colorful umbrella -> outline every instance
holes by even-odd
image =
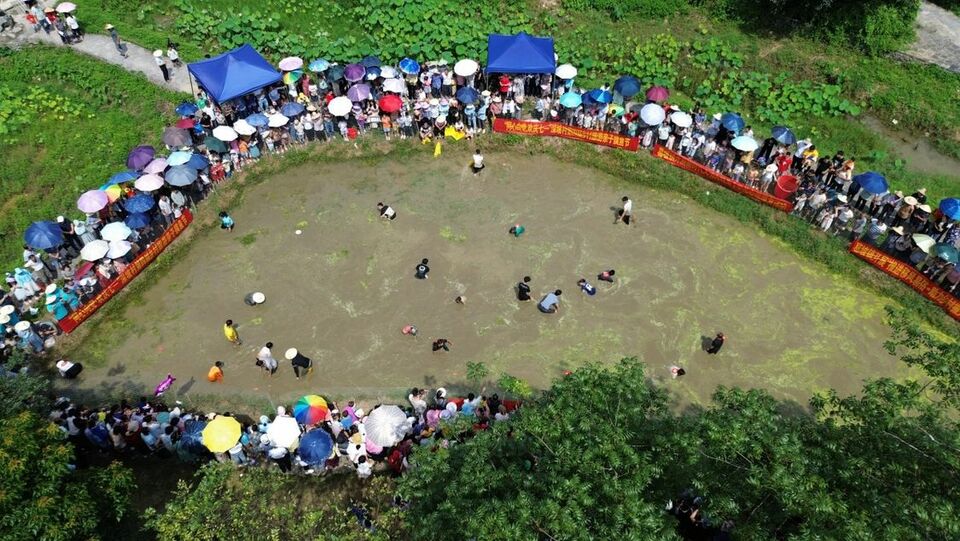
[[[608,104],[612,102],[612,95],[609,91],[601,89],[595,89],[588,92],[587,95],[592,101],[603,104]]]
[[[215,138],[225,142],[235,141],[238,137],[237,133],[232,127],[224,125],[214,127],[212,134]]]
[[[100,231],[100,236],[103,240],[110,241],[117,241],[126,240],[131,234],[133,231],[122,222],[112,222],[105,225]]]
[[[154,207],[155,201],[153,197],[145,193],[141,193],[125,201],[123,205],[125,210],[131,213],[143,213],[148,211]]]
[[[180,118],[175,124],[176,127],[182,129],[192,129],[196,126],[196,121],[192,118]]]
[[[304,62],[301,58],[297,57],[286,57],[279,62],[278,67],[283,71],[291,71],[296,70],[302,68]]]
[[[81,195],[77,202],[78,209],[85,213],[91,213],[99,211],[108,205],[110,201],[107,194],[100,190],[89,190]]]
[[[311,61],[308,67],[309,70],[315,72],[320,72],[324,71],[328,69],[330,64],[327,60],[323,59],[317,59],[312,61]]]
[[[295,83],[303,76],[303,71],[299,70],[292,71],[283,73],[282,79],[283,83],[289,85]]]
[[[286,125],[289,121],[289,117],[282,114],[275,113],[268,116],[268,127],[280,127]]]
[[[192,141],[189,133],[187,130],[175,127],[166,127],[162,135],[162,140],[164,144],[170,147],[176,147],[189,146]]]
[[[123,192],[119,185],[104,184],[97,189],[104,192],[107,196],[110,203],[117,201],[121,196]]]
[[[745,126],[745,122],[739,114],[733,113],[726,113],[721,116],[721,125],[731,132],[740,132]]]
[[[236,445],[240,438],[241,434],[241,426],[239,422],[232,417],[226,416],[218,416],[209,422],[202,432],[202,441],[204,446],[213,453],[222,453],[227,451]]]
[[[38,221],[32,223],[26,230],[24,234],[24,242],[31,247],[40,250],[46,250],[60,246],[63,242],[63,235],[62,231],[57,223],[50,221]]]
[[[398,66],[400,70],[404,73],[408,75],[417,75],[420,71],[420,65],[414,60],[408,57],[401,59]]]
[[[607,114],[617,117],[621,116],[625,110],[623,106],[618,104],[611,104],[607,106]]]
[[[188,162],[193,152],[185,151],[176,151],[169,155],[166,159],[168,166],[177,166],[182,165]]]
[[[383,80],[382,86],[383,90],[387,92],[392,92],[400,94],[406,90],[406,84],[402,79],[394,78]]]
[[[348,64],[344,69],[343,73],[343,77],[349,82],[354,82],[362,80],[365,76],[366,72],[366,68],[360,64]]]
[[[153,159],[155,155],[155,151],[153,147],[148,145],[144,145],[133,148],[128,156],[126,163],[128,168],[139,171]]]
[[[913,242],[925,253],[929,253],[934,246],[936,245],[936,241],[931,237],[927,235],[923,234],[913,234],[912,237]]]
[[[392,405],[381,406],[373,410],[366,419],[364,423],[367,439],[382,447],[389,447],[394,445],[402,439],[403,435],[402,429],[406,423],[406,415],[398,406]]]
[[[210,164],[209,160],[203,155],[198,153],[194,153],[189,160],[185,165],[190,168],[201,171],[207,168]]]
[[[639,93],[642,88],[640,81],[634,77],[629,75],[625,75],[616,80],[613,87],[621,96],[628,99]],[[648,94],[654,90],[651,89]]]
[[[130,170],[126,170],[114,174],[110,178],[106,184],[109,185],[120,184],[131,181],[136,179],[138,175],[135,171]]]
[[[575,92],[567,92],[560,96],[559,102],[563,107],[570,108],[575,108],[582,104],[582,99],[581,95]]]
[[[350,87],[347,92],[347,97],[354,102],[359,102],[365,100],[370,99],[371,95],[370,86],[361,82],[360,84],[356,84]]]
[[[175,112],[179,115],[184,117],[188,117],[192,116],[198,112],[199,108],[193,103],[187,102],[183,102],[176,107]]]
[[[475,74],[479,69],[479,64],[475,60],[469,59],[463,59],[454,64],[454,73],[462,77],[469,77]]]
[[[751,152],[760,147],[756,140],[749,136],[744,135],[734,138],[730,143],[733,148],[746,152]]]
[[[134,186],[137,190],[144,192],[150,192],[158,189],[163,186],[164,181],[161,177],[155,174],[148,174],[141,177],[135,181]]]
[[[109,245],[107,241],[99,239],[97,239],[85,244],[81,250],[81,258],[86,261],[95,261],[99,260],[105,256],[109,250]]]
[[[164,158],[155,158],[143,169],[143,173],[148,174],[155,174],[162,173],[168,166],[167,160]]]
[[[245,119],[248,124],[255,127],[266,127],[268,124],[268,120],[267,116],[261,113],[256,113],[249,116]]]
[[[577,76],[578,71],[572,64],[566,63],[562,64],[555,69],[555,74],[558,78],[566,80],[571,79]]]
[[[944,243],[939,243],[934,246],[933,252],[935,256],[950,263],[956,264],[960,263],[960,252],[958,252],[957,248],[950,244]]]
[[[333,441],[329,434],[324,430],[320,429],[316,429],[305,433],[301,439],[298,449],[298,454],[303,461],[311,465],[317,465],[323,463],[330,455],[333,449]]]
[[[480,97],[480,93],[475,89],[471,87],[464,87],[459,89],[456,93],[456,99],[462,103],[467,104],[474,104],[478,102]]]
[[[167,183],[173,186],[181,187],[190,185],[195,181],[198,175],[197,170],[184,165],[171,167],[164,176]]]
[[[346,116],[352,109],[352,103],[348,97],[343,96],[339,96],[330,101],[327,107],[330,113],[335,116]]]
[[[368,55],[363,58],[359,63],[365,68],[380,67],[381,63],[380,59],[376,56]]]
[[[641,119],[646,125],[651,126],[659,125],[666,117],[663,107],[654,103],[649,103],[640,108],[640,115]]]
[[[295,419],[302,425],[314,425],[329,418],[330,414],[328,405],[323,398],[318,395],[307,395],[302,397],[295,403],[293,410]]]
[[[688,127],[692,125],[693,121],[692,117],[687,113],[681,111],[677,111],[670,114],[670,119],[672,123],[679,127],[684,128]]]
[[[795,144],[797,140],[795,134],[788,127],[782,126],[774,126],[772,129],[772,134],[773,138],[782,144],[788,145]]]
[[[109,242],[109,248],[106,257],[109,259],[118,259],[128,254],[132,248],[132,243],[124,240],[114,241]]]
[[[267,427],[267,435],[270,440],[275,446],[289,448],[296,444],[300,436],[300,428],[297,422],[293,417],[285,416],[279,416]]]
[[[214,137],[210,136],[205,137],[202,143],[206,148],[213,152],[219,153],[223,153],[227,152],[227,148],[225,143]]]
[[[240,119],[234,123],[233,128],[239,135],[251,135],[257,132],[256,128],[243,119]]]
[[[131,229],[140,229],[149,225],[151,221],[150,217],[144,213],[131,213],[124,220],[124,224]]]
[[[289,102],[284,104],[281,108],[280,113],[288,117],[296,116],[303,113],[305,110],[304,106],[299,103],[295,102]]]
[[[380,110],[387,113],[393,113],[399,111],[402,107],[402,102],[401,98],[392,94],[382,96],[378,103]]]
[[[889,188],[888,183],[884,176],[875,172],[870,171],[854,176],[853,180],[863,188],[867,192],[873,194],[881,194],[887,192]]]
[[[960,220],[960,199],[956,198],[947,198],[940,201],[939,208],[944,215],[953,220]]]
[[[666,100],[669,96],[669,90],[662,86],[652,86],[646,93],[646,99],[657,102]]]

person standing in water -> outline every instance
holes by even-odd
[[[725,341],[725,337],[722,332],[718,332],[714,339],[712,341],[710,346],[707,350],[707,354],[716,354],[719,352]]]
[[[531,300],[530,294],[532,290],[528,284],[531,280],[531,276],[525,276],[522,281],[517,284],[517,299],[523,302]]]
[[[475,177],[485,168],[484,162],[483,164],[484,158],[480,149],[476,149],[472,157],[473,162],[471,168]]]

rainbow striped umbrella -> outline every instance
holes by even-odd
[[[314,425],[330,417],[329,409],[324,399],[317,395],[307,395],[300,398],[294,406],[294,416],[300,424],[309,426]]]

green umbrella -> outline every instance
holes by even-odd
[[[956,264],[960,263],[960,254],[955,246],[945,243],[939,243],[934,246],[934,255],[950,263]]]
[[[204,137],[203,143],[208,149],[214,152],[220,153],[224,153],[228,151],[225,143],[216,138],[211,136]]]

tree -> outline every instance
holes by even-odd
[[[23,412],[17,415],[0,420],[0,531],[4,540],[15,541],[62,541],[92,538],[103,521],[120,520],[128,507],[128,496],[134,487],[132,474],[117,463],[99,469],[75,470],[69,465],[74,461],[73,447],[66,442],[61,431],[46,420],[30,412]]]
[[[28,372],[19,372],[20,368],[26,364],[25,353],[16,349],[9,359],[0,366],[0,419],[14,416],[26,410],[41,412],[48,411],[51,404],[48,396],[50,387],[49,380],[45,377]]]
[[[646,382],[641,362],[628,358],[611,370],[590,365],[556,382],[544,396],[526,405],[516,418],[450,448],[418,448],[412,459],[416,466],[400,481],[401,494],[411,499],[410,527],[418,539],[657,539],[689,534],[663,506],[686,489],[703,500],[698,534],[713,535],[724,521],[734,521],[737,539],[945,539],[960,536],[952,510],[959,499],[960,431],[952,418],[917,393],[918,383],[870,382],[860,397],[842,398],[831,393],[812,401],[813,415],[776,400],[763,391],[719,388],[709,406],[680,414],[670,412],[667,394]]]

